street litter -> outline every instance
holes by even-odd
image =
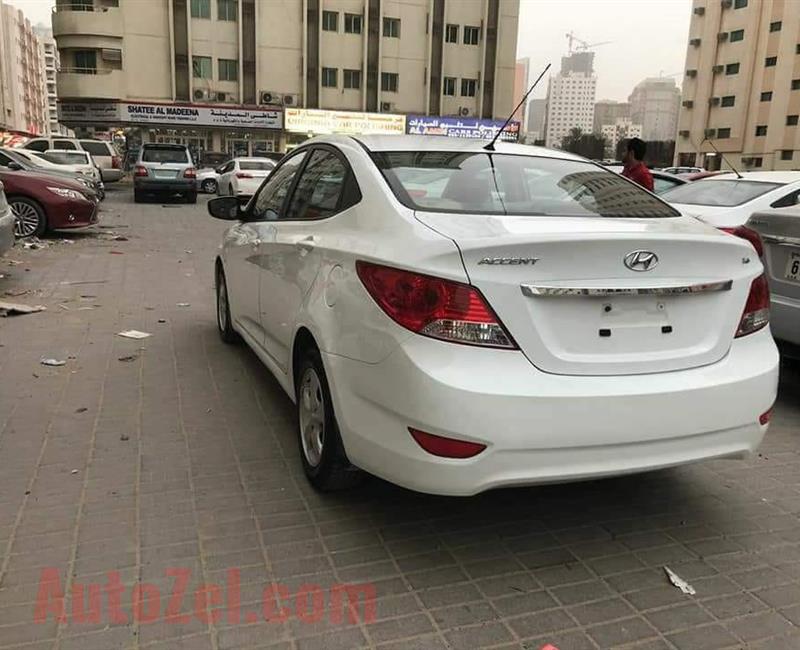
[[[45,243],[38,240],[33,241],[23,242],[23,248],[27,250],[37,250],[46,248],[50,245]]]
[[[684,594],[691,595],[696,595],[696,590],[691,585],[680,577],[668,567],[664,566],[664,570],[669,580],[673,585],[681,590]]]
[[[136,360],[138,358],[137,355],[127,355],[118,358],[118,361],[125,362],[132,362]]]
[[[124,236],[118,235],[113,237],[112,236],[112,241],[129,241],[129,238],[128,238]]]
[[[82,413],[87,411],[89,409],[86,407],[81,407],[77,409],[76,408],[75,413]]]
[[[161,318],[163,319],[158,319],[158,323],[165,323],[167,322],[166,319]]]
[[[192,254],[192,250],[184,250],[184,253],[188,254]]]
[[[30,289],[10,289],[4,291],[4,295],[11,297],[16,297],[30,293]]]
[[[56,367],[63,366],[66,364],[66,360],[59,360],[52,358],[41,358],[40,361],[41,365]]]
[[[176,306],[181,307],[189,307],[190,305],[190,303],[180,302],[182,303],[176,303]]]
[[[65,310],[69,310],[70,309],[67,305],[59,303],[58,306],[60,308]]]
[[[116,335],[123,337],[133,339],[143,339],[151,336],[151,334],[142,331],[134,330],[125,330],[127,331],[120,332]]]
[[[95,284],[99,284],[108,282],[108,280],[97,280],[93,281],[89,280],[90,281],[64,281],[59,284],[66,285],[80,285]]]
[[[120,436],[120,440],[123,441],[127,441],[129,440],[129,436],[125,434],[123,434]]]
[[[73,475],[78,473],[78,470],[77,469],[73,469],[72,471],[71,469],[71,474],[73,474]]]
[[[125,254],[121,251],[119,251],[113,250],[109,252],[109,254],[120,255]]]
[[[47,307],[40,305],[35,305],[37,306],[0,301],[0,316],[6,317],[16,315],[34,313],[44,311]]]

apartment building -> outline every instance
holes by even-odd
[[[710,140],[731,164],[738,168],[763,170],[800,168],[800,130],[798,123],[800,112],[800,2],[783,0],[693,0],[676,149],[676,163],[683,165],[700,165],[710,169],[729,168],[706,139]]]
[[[680,90],[673,79],[669,77],[653,77],[645,79],[636,85],[629,97],[630,115],[632,122],[641,125],[642,129],[641,138],[650,141],[671,141],[675,139],[680,105]]]
[[[564,137],[575,127],[586,133],[592,132],[593,128],[594,108],[597,80],[593,70],[594,52],[579,51],[562,58],[561,69],[558,74],[550,77],[548,85],[546,117],[545,118],[545,146],[559,148]]]
[[[603,126],[615,124],[618,119],[630,118],[630,104],[626,102],[622,102],[611,100],[600,100],[595,103],[594,109],[593,128],[593,132],[601,135]]]
[[[48,129],[49,133],[63,135],[69,135],[69,130],[58,122],[57,72],[59,68],[59,60],[57,47],[51,29],[37,25],[34,29],[40,40],[44,64],[46,101],[49,124]]]
[[[631,117],[618,117],[611,123],[606,123],[601,126],[600,133],[605,138],[605,146],[604,155],[606,159],[617,159],[617,147],[620,141],[636,137],[643,138],[643,125],[632,122]]]
[[[23,12],[15,7],[0,2],[0,130],[19,134],[34,135],[42,134],[48,131],[47,103],[44,66],[44,52],[39,38]]]
[[[80,0],[58,0],[52,26],[61,59],[61,71],[57,76],[62,122],[73,127],[124,127],[138,129],[143,140],[181,141],[201,149],[245,153],[285,149],[315,133],[344,132],[403,133],[412,121],[426,132],[425,116],[450,116],[465,123],[464,130],[507,117],[512,109],[519,0],[170,0]]]

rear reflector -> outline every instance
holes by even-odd
[[[513,349],[517,347],[513,340],[478,290],[470,285],[357,260],[356,265],[357,274],[370,295],[387,315],[400,325],[419,334],[447,341],[480,346]]]
[[[770,301],[770,296],[768,284],[766,276],[763,274],[753,280],[742,317],[736,333],[736,338],[750,334],[763,328],[769,323],[770,313],[769,309]]]
[[[763,243],[759,233],[745,226],[737,226],[739,227],[725,228],[721,228],[723,231],[746,240],[754,247],[759,257],[763,257],[764,250]]]
[[[433,455],[441,457],[462,459],[474,457],[483,451],[486,447],[486,445],[439,436],[427,433],[411,428],[408,429],[414,439],[424,450]]]
[[[759,416],[759,422],[762,426],[767,424],[770,422],[773,412],[773,406],[771,408]]]

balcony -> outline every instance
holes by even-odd
[[[119,7],[94,7],[84,4],[66,4],[55,7],[52,19],[52,25],[53,35],[57,40],[76,36],[84,37],[88,36],[104,38],[122,38],[123,34],[121,13]],[[81,40],[81,45],[91,47],[93,43]],[[63,48],[65,44],[59,41],[59,48]]]
[[[62,68],[57,75],[58,98],[79,99],[118,99],[122,97],[124,84],[124,74],[122,70],[79,68]]]

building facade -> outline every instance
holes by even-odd
[[[709,169],[729,168],[731,164],[740,169],[797,169],[800,165],[800,40],[800,3],[780,0],[726,0],[722,2],[693,0],[675,158],[678,164],[703,166]],[[711,140],[728,162],[723,161],[706,139]]]
[[[201,149],[239,153],[281,149],[316,133],[361,128],[394,133],[399,122],[392,116],[418,115],[453,116],[466,120],[505,119],[513,108],[516,40],[519,0],[272,0],[268,3],[255,0],[83,0],[79,11],[73,0],[58,0],[52,26],[61,59],[58,87],[63,123],[75,128],[83,125],[140,127],[142,140],[181,141]]]
[[[603,126],[615,124],[618,119],[630,118],[630,104],[626,102],[621,102],[610,100],[600,100],[595,103],[594,109],[593,132],[601,135]]]
[[[601,125],[600,134],[605,138],[605,159],[617,159],[616,152],[617,146],[620,141],[636,137],[642,138],[643,134],[643,129],[642,125],[633,123],[629,117],[619,117],[613,123]]]
[[[46,134],[48,130],[47,101],[45,79],[44,51],[39,38],[21,10],[0,1],[0,130],[28,135]]]
[[[512,106],[517,106],[521,101],[528,89],[529,83],[529,70],[530,62],[529,58],[524,58],[516,61],[514,83],[514,92]],[[515,111],[513,118],[521,123],[521,129],[524,133],[527,129],[527,101],[519,109]]]
[[[547,99],[534,99],[528,101],[527,119],[526,124],[527,129],[525,139],[527,143],[532,144],[544,141],[544,133],[545,115],[547,104]]]
[[[656,77],[645,79],[635,86],[629,98],[631,120],[642,126],[642,138],[649,141],[673,141],[676,136],[681,94],[673,79],[668,77]]]
[[[594,53],[587,51],[579,51],[562,58],[561,71],[549,79],[545,123],[545,146],[559,148],[563,139],[574,127],[586,133],[593,132],[594,108],[597,81],[593,69]]]
[[[57,74],[59,67],[59,58],[56,44],[50,29],[38,25],[35,30],[40,40],[44,64],[46,101],[47,101],[48,133],[68,136],[70,130],[59,123],[58,116]]]

